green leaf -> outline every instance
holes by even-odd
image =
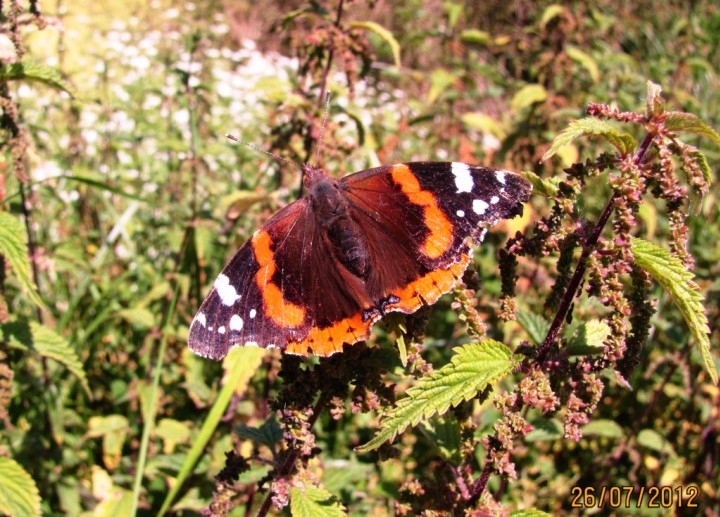
[[[311,486],[312,487],[301,488],[293,487],[290,492],[291,501],[290,502],[291,515],[294,517],[337,517],[347,515],[345,509],[338,499],[325,489]]]
[[[559,191],[559,183],[563,180],[559,178],[555,178],[543,179],[531,171],[521,171],[521,175],[531,182],[533,187],[533,194],[538,193],[547,197],[555,197]]]
[[[136,307],[120,310],[118,314],[121,318],[134,327],[141,329],[147,329],[153,327],[155,324],[155,313],[144,307]]]
[[[506,132],[495,119],[484,113],[480,112],[470,112],[462,115],[462,122],[467,126],[473,129],[480,131],[485,134],[490,134],[501,140],[506,139]]]
[[[393,439],[408,427],[437,414],[443,415],[450,406],[456,406],[462,402],[473,398],[480,392],[512,371],[518,362],[513,356],[511,350],[501,343],[491,340],[486,340],[480,343],[469,344],[459,347],[459,352],[453,356],[450,363],[435,371],[428,377],[420,378],[415,386],[408,390],[406,398],[402,399],[386,416],[381,425],[381,431],[368,443],[356,449],[361,452],[368,452]]]
[[[669,442],[663,436],[653,429],[643,429],[638,433],[637,440],[638,445],[645,447],[663,454],[667,454],[671,456],[676,456],[676,453]]]
[[[100,181],[89,177],[74,175],[64,175],[60,177],[65,180],[73,181],[85,184],[92,187],[118,195],[125,198],[134,200],[139,202],[146,203],[146,200],[140,196],[130,193],[125,192],[120,188],[113,186],[106,182]]]
[[[235,427],[235,430],[240,438],[250,440],[256,443],[264,444],[270,447],[272,447],[282,439],[283,434],[281,429],[274,417],[266,421],[258,428],[253,427],[242,424]]]
[[[462,460],[460,452],[460,428],[457,419],[454,414],[450,413],[443,416],[437,416],[421,424],[420,429],[429,439],[430,443],[436,448],[440,457],[458,467]]]
[[[716,143],[720,145],[720,135],[710,126],[694,114],[676,111],[669,111],[665,113],[665,127],[671,131],[688,132],[709,138]]]
[[[41,516],[41,499],[35,482],[23,467],[11,458],[0,457],[0,514],[15,516]]]
[[[265,192],[261,192],[244,190],[239,190],[221,198],[220,205],[224,210],[231,210],[234,216],[236,217],[245,212],[255,204],[269,199],[269,195]]]
[[[443,69],[436,69],[431,72],[430,77],[430,87],[427,99],[427,104],[430,105],[434,103],[440,96],[456,79],[455,75]]]
[[[30,322],[30,327],[32,335],[32,344],[35,351],[42,356],[49,358],[63,365],[74,375],[78,378],[88,397],[92,397],[87,378],[81,362],[78,355],[65,338],[61,336],[51,329],[36,322]]]
[[[31,300],[38,306],[43,307],[43,303],[37,292],[32,278],[25,230],[21,222],[8,212],[0,211],[0,252],[6,259],[12,268],[24,289],[27,291]]]
[[[582,324],[576,329],[571,338],[567,347],[568,353],[572,355],[588,355],[600,353],[604,352],[604,343],[610,333],[610,329],[607,323],[597,320],[591,320]]]
[[[562,423],[556,419],[539,418],[531,422],[534,429],[524,436],[525,441],[529,442],[552,441],[561,439],[564,434]]]
[[[665,250],[651,243],[635,237],[631,243],[631,248],[638,266],[648,272],[663,288],[670,295],[673,302],[680,311],[696,341],[703,359],[706,368],[714,384],[718,384],[718,374],[710,354],[709,327],[702,303],[704,299],[700,293],[697,284],[693,281],[694,275],[686,269],[680,260]]]
[[[400,45],[392,33],[387,29],[375,22],[368,21],[364,22],[351,22],[349,27],[356,28],[361,28],[372,31],[389,45],[393,56],[395,66],[400,69],[401,65],[400,52]]]
[[[164,454],[172,454],[177,444],[187,442],[191,436],[191,432],[188,423],[181,422],[177,420],[168,418],[165,418],[160,420],[154,431],[155,434],[162,439],[164,443],[163,450]]]
[[[557,17],[563,15],[567,13],[567,9],[563,6],[558,4],[551,4],[544,10],[540,20],[540,25],[544,28],[548,22]]]
[[[658,85],[648,80],[647,85],[646,110],[647,117],[652,119],[664,113],[665,109],[665,101],[662,95],[662,88]]]
[[[157,515],[161,517],[165,514],[182,487],[183,484],[193,471],[197,462],[202,455],[205,447],[212,437],[236,390],[243,390],[247,385],[261,363],[265,350],[260,348],[250,347],[237,347],[230,350],[223,363],[226,372],[223,378],[223,385],[211,409],[205,419],[199,433],[187,455],[171,489],[167,494]]]
[[[528,84],[515,93],[511,102],[511,109],[516,112],[520,111],[525,108],[532,106],[534,104],[543,102],[548,98],[547,90],[542,85],[536,84]]]
[[[64,91],[74,97],[71,87],[68,84],[57,69],[42,64],[29,61],[22,61],[18,63],[8,64],[0,64],[0,78],[8,81],[13,80],[23,80],[40,82],[57,89]]]
[[[621,426],[615,422],[607,419],[601,419],[590,422],[582,427],[582,432],[583,436],[598,436],[610,438],[622,438],[624,434]]]
[[[636,140],[629,134],[619,130],[606,121],[589,117],[570,122],[568,127],[556,136],[551,147],[542,157],[540,161],[546,161],[557,153],[558,149],[573,142],[575,140],[583,136],[597,136],[602,138],[615,147],[621,154],[625,155],[633,152],[637,145]]]
[[[461,32],[460,36],[460,40],[465,43],[469,43],[484,46],[489,44],[492,42],[492,38],[489,32],[484,31],[475,29],[469,29]]]
[[[122,450],[126,440],[129,429],[128,419],[122,415],[114,414],[116,415],[98,416],[91,417],[88,422],[88,431],[85,436],[93,438],[102,436],[103,462],[108,469],[113,470],[119,466],[122,455]]]
[[[565,49],[566,54],[574,61],[584,68],[589,74],[591,79],[594,83],[598,83],[600,79],[600,73],[596,60],[589,55],[576,47],[568,45]]]
[[[517,321],[520,325],[528,334],[531,340],[537,345],[543,343],[551,324],[541,316],[529,311],[519,310],[517,313]]]

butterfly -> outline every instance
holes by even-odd
[[[219,361],[234,346],[276,347],[289,354],[326,356],[343,351],[343,346],[368,339],[373,325],[387,312],[413,313],[425,305],[431,305],[455,286],[471,262],[471,241],[479,245],[488,227],[498,221],[520,215],[533,187],[525,178],[513,172],[455,162],[415,162],[382,166],[351,174],[341,179],[332,178],[323,170],[308,164],[303,166],[306,195],[282,209],[252,234],[251,238],[239,249],[219,275],[190,325],[188,343],[191,351]]]

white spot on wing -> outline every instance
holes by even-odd
[[[475,199],[473,202],[473,210],[476,214],[483,215],[489,206],[485,201],[479,199]]]
[[[457,210],[456,214],[457,214],[458,217],[463,217],[465,216],[465,212],[462,210]]]
[[[220,297],[223,304],[227,306],[232,306],[235,302],[241,298],[234,287],[230,283],[229,279],[225,274],[220,274],[214,284],[215,289]]]
[[[201,326],[206,327],[207,323],[206,315],[202,312],[200,312],[195,316],[195,321],[199,323]]]
[[[504,185],[506,184],[506,177],[505,179],[506,173],[507,172],[499,170],[497,171],[496,172],[496,177],[497,181]]]
[[[492,196],[491,201],[490,199],[490,204],[497,204],[499,201],[499,197],[497,196]]]
[[[226,330],[225,326],[220,326],[218,329],[218,333],[220,334],[224,334]]]
[[[255,309],[251,309],[249,313],[249,317],[252,319],[254,319],[257,313],[257,312]]]
[[[239,315],[236,314],[231,317],[229,324],[231,330],[238,331],[242,330],[243,326],[244,323],[242,319]]]
[[[457,189],[457,193],[467,192],[471,192],[473,187],[473,179],[468,165],[460,162],[452,162],[451,167],[451,171],[455,178],[455,184]]]

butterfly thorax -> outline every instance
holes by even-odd
[[[331,253],[354,275],[362,279],[367,279],[371,260],[366,236],[358,223],[351,216],[351,208],[348,200],[341,188],[339,181],[326,175],[310,180],[308,196],[315,218],[323,234],[323,238],[329,246]]]

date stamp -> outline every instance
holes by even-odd
[[[692,485],[686,486],[652,486],[648,487],[620,486],[580,487],[572,487],[571,492],[571,507],[584,509],[597,508],[694,508],[698,507],[696,500],[699,493],[699,487]]]

